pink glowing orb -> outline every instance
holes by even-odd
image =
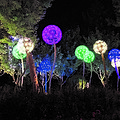
[[[62,32],[60,28],[58,26],[54,25],[49,25],[45,27],[42,32],[42,37],[45,42],[50,45],[56,44],[61,40],[62,36]]]

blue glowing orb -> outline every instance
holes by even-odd
[[[39,65],[39,67],[37,67],[37,71],[40,72],[46,73],[47,72],[51,70],[51,62],[49,57],[47,56],[46,56]]]
[[[109,60],[112,61],[112,59],[117,60],[115,59],[120,59],[120,50],[116,49],[113,49],[109,51],[108,56]]]
[[[60,28],[58,26],[54,25],[49,25],[45,27],[42,32],[42,37],[45,42],[50,45],[56,44],[61,40],[62,36],[62,32]]]

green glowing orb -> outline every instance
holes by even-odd
[[[75,50],[75,56],[79,59],[83,60],[85,56],[85,54],[88,50],[89,51],[87,47],[85,45],[82,45],[78,46]]]
[[[18,59],[23,59],[27,56],[25,52],[25,54],[19,52],[18,47],[16,44],[13,48],[13,49],[12,53],[15,58]]]
[[[84,56],[84,62],[89,63],[93,62],[95,58],[95,56],[93,52],[91,51],[87,51]]]

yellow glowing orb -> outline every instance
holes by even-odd
[[[105,53],[107,49],[107,45],[104,41],[100,40],[98,40],[98,42],[97,40],[93,46],[93,50],[98,54],[102,54]]]

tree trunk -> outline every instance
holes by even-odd
[[[27,53],[27,61],[29,66],[30,72],[30,77],[33,84],[33,92],[37,92],[37,89],[39,85],[38,82],[37,77],[36,70],[33,59],[32,54],[33,53]]]

